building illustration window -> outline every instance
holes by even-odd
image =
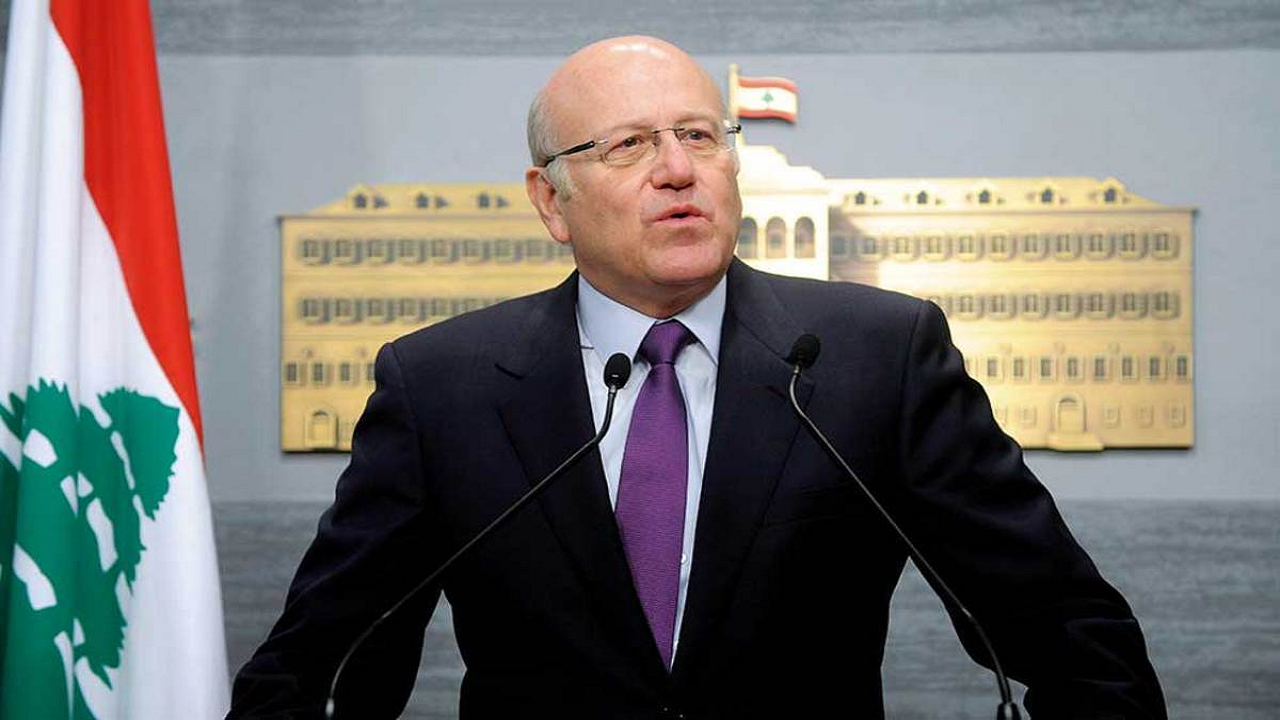
[[[1092,319],[1107,319],[1111,317],[1112,313],[1113,299],[1111,295],[1098,292],[1091,292],[1084,295],[1085,313]]]
[[[334,298],[332,301],[333,313],[332,317],[334,322],[346,324],[353,324],[359,322],[362,318],[363,303],[351,298]]]
[[[1137,372],[1136,359],[1132,356],[1125,355],[1120,361],[1120,380],[1128,382],[1132,382],[1137,380]]]
[[[299,316],[302,321],[309,324],[319,324],[328,322],[329,316],[328,302],[320,298],[303,298],[299,304]]]
[[[923,250],[922,254],[925,259],[933,261],[939,261],[947,259],[949,252],[949,243],[947,237],[939,233],[924,236],[922,239]]]
[[[367,262],[372,265],[384,264],[388,262],[392,259],[394,254],[391,249],[391,243],[384,239],[380,238],[369,239],[365,244],[364,255]]]
[[[1078,297],[1073,293],[1058,293],[1053,295],[1051,299],[1052,305],[1052,311],[1055,318],[1062,320],[1068,320],[1076,318],[1079,313]]]
[[[476,239],[466,239],[462,241],[461,258],[463,262],[473,264],[482,262],[488,258],[488,244]]]
[[[778,259],[787,257],[786,238],[786,226],[782,218],[774,216],[766,223],[766,248],[765,257],[769,259]]]
[[[915,259],[917,255],[916,238],[912,235],[899,234],[892,237],[890,250],[892,258],[899,261],[910,261]]]
[[[1020,240],[1019,255],[1022,259],[1033,261],[1044,259],[1047,246],[1046,238],[1035,232],[1027,232],[1022,235]]]
[[[1178,313],[1178,298],[1176,294],[1166,291],[1156,292],[1151,294],[1151,312],[1154,317],[1162,319],[1168,319],[1176,317]]]
[[[304,263],[312,265],[323,264],[328,262],[327,243],[315,238],[304,238],[299,245],[299,257]]]
[[[1016,309],[1016,302],[1008,295],[1001,293],[989,295],[986,299],[986,313],[988,317],[995,319],[1009,319],[1013,317]]]
[[[365,317],[367,320],[381,324],[390,321],[390,315],[388,309],[388,304],[384,298],[376,297],[372,297],[365,300]]]
[[[1088,258],[1095,260],[1104,260],[1112,256],[1111,235],[1098,231],[1094,231],[1087,234],[1084,239],[1085,251]]]
[[[850,254],[850,246],[851,239],[843,233],[838,232],[834,232],[830,235],[829,242],[829,250],[830,256],[833,261],[846,259]]]
[[[1146,315],[1146,295],[1143,293],[1127,292],[1121,295],[1120,300],[1120,317],[1128,319],[1137,319]]]
[[[1020,297],[1019,315],[1025,319],[1037,320],[1044,317],[1047,309],[1047,304],[1039,293],[1024,293]]]
[[[421,241],[408,238],[402,238],[396,241],[396,260],[399,264],[406,265],[415,265],[423,263],[425,259],[423,243]]]
[[[1056,260],[1072,260],[1076,258],[1080,255],[1080,236],[1076,234],[1067,232],[1055,234],[1053,238],[1053,254]]]
[[[956,253],[956,257],[962,260],[974,261],[980,258],[982,254],[982,246],[981,237],[971,233],[963,233],[956,236],[955,241]]]
[[[1132,260],[1138,259],[1142,257],[1144,253],[1144,237],[1133,231],[1123,231],[1118,238],[1118,253],[1121,258]]]
[[[290,361],[284,364],[283,380],[285,384],[289,386],[301,386],[304,381],[304,377],[300,369],[298,361]]]
[[[510,239],[495,239],[492,244],[492,254],[495,261],[501,263],[511,263],[515,262],[519,259],[515,245]]]
[[[1190,376],[1190,363],[1188,355],[1177,355],[1174,361],[1174,376],[1177,381],[1184,382],[1188,380]]]
[[[1009,236],[1003,233],[995,233],[987,236],[987,248],[989,258],[996,261],[1008,260],[1012,258],[1014,253],[1014,245]]]
[[[1041,356],[1038,361],[1038,379],[1042,382],[1052,382],[1056,380],[1056,363],[1054,357],[1046,356]]]
[[[1147,379],[1151,381],[1161,381],[1166,378],[1165,371],[1165,361],[1164,357],[1157,355],[1152,355],[1147,358]]]
[[[1022,382],[1028,380],[1027,367],[1027,361],[1025,357],[1018,356],[1011,359],[1011,367],[1010,376],[1013,381],[1018,382]]]
[[[536,263],[545,262],[550,259],[551,255],[548,251],[548,241],[539,239],[529,239],[524,242],[523,256],[526,263]]]
[[[956,296],[954,307],[957,318],[963,320],[975,320],[981,317],[983,312],[983,297],[970,294],[961,294]]]
[[[339,264],[348,265],[358,264],[361,260],[364,243],[359,243],[349,238],[341,238],[333,240],[333,252],[332,257],[333,261]]]
[[[1177,256],[1178,250],[1178,239],[1176,234],[1168,231],[1157,231],[1151,235],[1151,246],[1152,256],[1158,259],[1171,259]]]
[[[1104,355],[1098,355],[1093,358],[1092,380],[1096,382],[1106,382],[1109,378],[1109,371],[1110,365],[1108,357]]]
[[[808,217],[801,217],[796,221],[795,230],[795,257],[805,259],[814,258],[816,253],[815,228],[813,220]]]
[[[860,260],[864,262],[878,262],[883,259],[885,252],[885,245],[882,237],[871,235],[862,235],[856,242],[857,253]]]
[[[743,217],[738,230],[736,254],[741,258],[748,259],[753,259],[757,257],[757,238],[758,230],[757,225],[754,219],[749,217]]]
[[[1066,380],[1070,382],[1078,382],[1084,379],[1081,369],[1081,359],[1075,356],[1070,356],[1065,359],[1065,366],[1064,375]]]

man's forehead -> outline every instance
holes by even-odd
[[[553,75],[546,86],[548,105],[560,124],[567,126],[586,124],[598,126],[603,123],[611,127],[638,126],[696,118],[717,117],[723,114],[723,105],[716,85],[701,67],[679,48],[653,38],[637,37],[615,39],[594,44],[575,53]]]

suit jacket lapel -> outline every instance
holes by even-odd
[[[536,483],[596,433],[585,380],[576,317],[577,273],[548,294],[545,302],[535,308],[527,324],[529,335],[510,344],[508,352],[498,360],[499,368],[520,379],[515,391],[499,412],[530,484]],[[665,672],[636,594],[609,500],[599,451],[584,457],[578,465],[548,487],[538,499],[543,513],[600,609],[600,619],[622,639],[624,649],[650,681],[661,681]],[[626,430],[615,425],[613,432]]]
[[[784,359],[803,329],[784,312],[769,285],[755,272],[736,260],[730,268],[726,312],[723,325],[714,412],[696,532],[692,571],[673,674],[676,683],[701,661],[706,642],[735,591],[740,568],[759,527],[800,425],[787,399],[791,368]],[[805,405],[813,387],[803,375],[796,396]]]

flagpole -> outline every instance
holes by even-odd
[[[728,86],[729,112],[731,121],[735,123],[739,123],[737,97],[738,93],[739,67],[737,63],[730,63],[729,68]],[[743,147],[744,143],[743,132],[736,133],[735,143],[737,148]]]

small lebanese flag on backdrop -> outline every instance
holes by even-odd
[[[222,718],[228,706],[227,665],[218,574],[202,455],[201,422],[148,5],[147,0],[12,0],[0,122],[0,717],[11,720]]]
[[[796,84],[790,79],[778,77],[741,77],[737,77],[737,86],[735,94],[738,116],[742,118],[777,118],[793,123],[797,122],[798,96]]]

